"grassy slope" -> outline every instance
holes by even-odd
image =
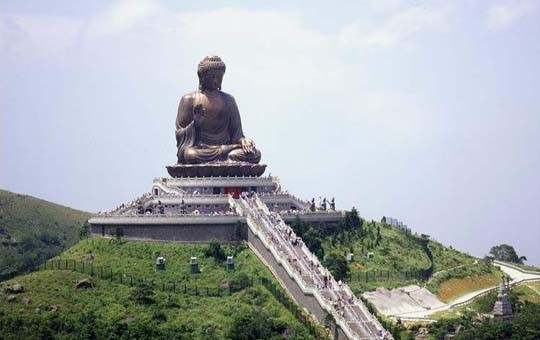
[[[78,240],[81,227],[91,214],[62,206],[29,196],[12,193],[4,190],[0,190],[0,276],[26,269],[42,262],[46,259],[56,255],[64,249],[72,245]]]
[[[440,284],[435,292],[438,297],[441,301],[448,302],[468,293],[495,286],[499,284],[501,280],[501,274],[498,270],[493,272],[479,275],[468,276],[463,278],[452,278],[445,281]]]
[[[381,240],[379,245],[369,250],[374,253],[373,258],[358,257],[358,261],[355,262],[351,268],[352,271],[358,270],[361,271],[369,270],[386,271],[399,271],[415,269],[422,269],[430,266],[430,262],[423,250],[415,240],[411,237],[406,235],[397,229],[377,223],[381,228]],[[362,248],[364,254],[368,251],[365,240],[358,240],[354,245],[354,254],[362,254]]]
[[[203,255],[208,245],[200,244],[185,244],[154,242],[124,242],[117,244],[106,239],[90,238],[80,242],[75,246],[62,253],[58,258],[80,261],[84,261],[86,256],[91,253],[94,257],[94,266],[111,266],[114,272],[122,272],[153,279],[157,282],[168,282],[176,280],[182,283],[211,285],[216,286],[224,279],[230,279],[234,274],[225,270],[224,264],[217,263],[213,258],[207,258]],[[251,251],[245,249],[242,244],[238,250],[243,250],[235,256],[235,264],[236,272],[243,272],[252,277],[268,276],[268,271]],[[197,275],[189,274],[188,265],[191,256],[197,256],[201,273]],[[166,258],[166,271],[155,271],[154,266],[155,259],[159,254]],[[234,255],[235,246],[222,246],[228,255]]]
[[[446,270],[460,266],[473,264],[478,259],[465,253],[457,251],[451,247],[446,247],[440,243],[434,240],[430,240],[428,245],[432,253],[434,260],[434,273],[441,271]]]
[[[149,305],[137,304],[128,297],[132,289],[128,286],[97,279],[95,289],[80,290],[74,289],[74,284],[83,274],[62,270],[46,270],[19,277],[9,282],[19,282],[29,291],[22,294],[33,301],[27,306],[20,302],[22,297],[18,295],[18,302],[10,304],[1,299],[0,309],[9,309],[11,314],[32,318],[37,317],[47,320],[54,315],[68,324],[77,324],[77,320],[90,313],[94,314],[101,329],[106,333],[121,326],[127,319],[131,322],[129,327],[136,328],[146,324],[151,329],[164,331],[172,329],[177,336],[196,339],[211,338],[215,339],[224,338],[231,332],[232,323],[238,312],[248,315],[263,311],[274,321],[290,331],[294,329],[298,338],[311,338],[305,328],[263,287],[258,285],[228,296],[217,297],[191,296],[180,293],[164,292],[156,290],[156,303]],[[205,245],[190,245],[147,242],[123,242],[118,245],[102,239],[91,239],[82,241],[61,255],[61,259],[83,260],[89,252],[94,254],[94,266],[110,264],[113,270],[157,280],[156,284],[161,281],[177,280],[179,284],[184,283],[215,287],[220,283],[231,279],[240,273],[244,273],[256,278],[265,277],[274,280],[271,274],[249,249],[242,248],[235,258],[236,270],[233,274],[225,270],[223,265],[215,263],[214,258],[204,258]],[[198,256],[203,273],[194,275],[188,274],[188,261],[190,256]],[[165,256],[167,263],[167,270],[156,272],[153,263],[158,252]],[[34,314],[33,310],[40,305],[42,310],[48,305],[56,305],[60,307],[56,313],[43,311],[39,314]],[[77,334],[67,331],[59,332],[67,337]],[[231,247],[223,247],[228,254],[235,250]]]
[[[518,295],[521,301],[528,301],[532,303],[540,304],[540,281],[533,282],[529,282],[519,285],[514,289]]]
[[[365,221],[363,225],[367,230],[367,236],[361,239],[348,237],[346,232],[343,241],[332,242],[332,237],[327,237],[323,242],[323,247],[326,253],[333,251],[344,253],[349,252],[352,248],[356,260],[349,265],[353,278],[356,273],[361,273],[366,271],[391,272],[423,269],[428,268],[431,264],[427,255],[415,236],[406,234],[399,229],[377,222],[372,223]],[[432,253],[434,261],[434,272],[440,271],[460,266],[468,266],[473,264],[477,259],[469,255],[445,246],[435,240],[430,240],[428,246]],[[373,290],[379,287],[394,288],[405,285],[420,283],[416,280],[384,281],[367,282],[353,279],[349,284],[355,292]],[[377,247],[368,247],[373,240],[369,235],[375,235],[379,226],[382,239]],[[368,259],[364,256],[368,251],[374,253],[373,259]]]

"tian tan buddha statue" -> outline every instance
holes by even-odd
[[[217,56],[206,56],[198,65],[199,90],[185,95],[181,99],[178,110],[176,125],[177,156],[179,164],[196,164],[220,161],[258,163],[261,157],[260,151],[256,149],[253,141],[244,136],[239,111],[234,98],[230,95],[221,91],[221,86],[226,67],[223,61]]]

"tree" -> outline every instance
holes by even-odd
[[[344,229],[347,230],[351,230],[355,228],[359,228],[363,225],[360,218],[358,212],[354,206],[351,210],[352,211],[348,211],[345,213],[344,224]]]
[[[305,244],[312,253],[313,253],[320,259],[324,258],[324,254],[325,254],[320,237],[320,234],[312,228],[308,228],[310,229],[302,236],[302,238]]]
[[[517,263],[522,264],[525,259],[526,262],[526,257],[523,256],[521,257],[518,256],[513,246],[506,244],[501,244],[491,248],[489,254],[493,256],[496,260],[506,262]]]
[[[141,304],[152,304],[154,301],[153,297],[154,293],[152,286],[146,283],[142,283],[141,285],[134,287],[131,293],[131,299]]]
[[[122,227],[116,227],[113,235],[116,239],[117,243],[118,241],[119,243],[124,235],[124,232]]]
[[[376,230],[375,246],[376,247],[378,246],[381,240],[382,239],[381,234],[380,226],[378,225]]]
[[[249,308],[236,311],[233,315],[233,320],[229,334],[229,338],[234,340],[257,339],[269,339],[279,334],[278,330],[278,326],[275,321],[265,310],[258,308]]]
[[[216,261],[217,262],[221,262],[225,261],[226,257],[225,253],[217,240],[211,240],[205,252],[205,256],[208,257],[213,257]]]
[[[324,262],[325,267],[332,273],[336,280],[345,280],[347,277],[350,270],[347,263],[345,256],[335,253],[329,254]]]
[[[89,237],[91,232],[90,229],[89,223],[87,222],[85,222],[82,227],[80,231],[79,236],[81,240]]]
[[[303,237],[303,234],[308,230],[309,226],[308,224],[302,221],[297,215],[290,225],[297,236]]]

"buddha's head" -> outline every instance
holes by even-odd
[[[222,82],[226,67],[224,63],[219,56],[207,56],[198,64],[198,68],[197,72],[199,79],[199,89],[204,90],[220,90]]]

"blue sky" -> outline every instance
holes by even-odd
[[[0,5],[0,165],[0,187],[91,211],[107,210],[150,189],[152,178],[165,175],[165,165],[175,162],[174,120],[180,95],[197,88],[196,65],[207,54],[219,54],[228,65],[222,89],[234,95],[241,111],[245,134],[255,140],[271,173],[280,177],[285,188],[303,198],[335,196],[339,208],[357,207],[364,217],[377,220],[385,215],[399,218],[418,232],[426,233],[443,242],[476,255],[484,255],[492,245],[504,242],[514,245],[520,255],[526,255],[532,263],[540,264],[540,208],[540,96],[540,1],[424,1],[370,0],[351,2],[288,2],[284,3],[140,1],[76,1],[3,1]]]

